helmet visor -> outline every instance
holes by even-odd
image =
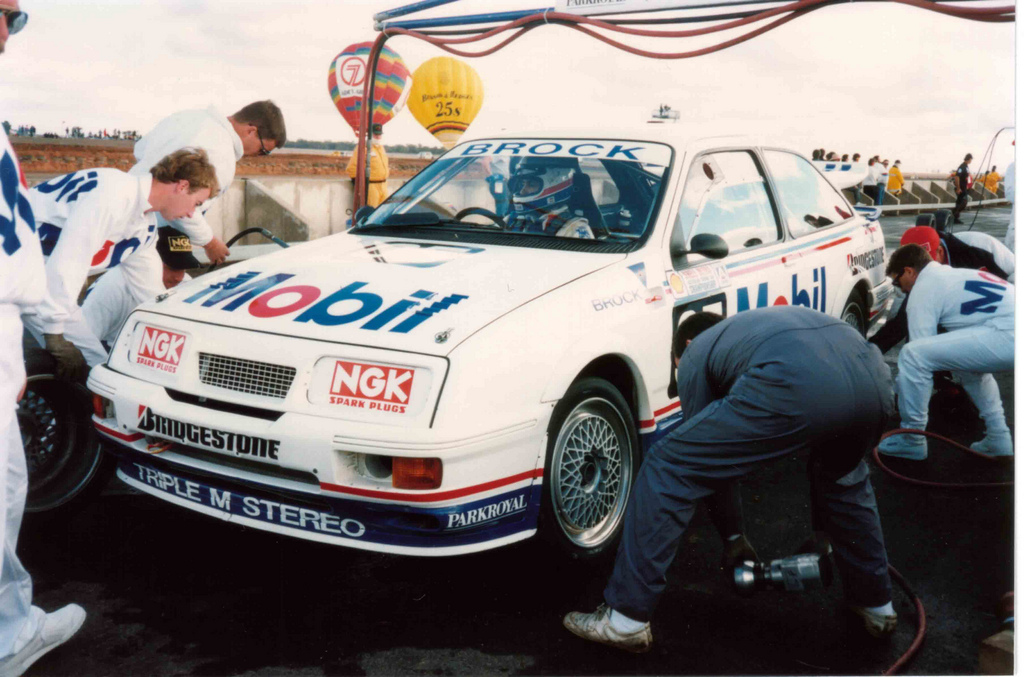
[[[509,189],[513,196],[525,198],[537,195],[541,192],[544,186],[543,180],[539,173],[525,173],[521,172],[512,177],[509,182]]]

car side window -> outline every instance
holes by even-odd
[[[764,155],[778,192],[783,214],[792,235],[797,237],[818,231],[846,220],[852,216],[853,210],[839,191],[830,183],[805,159],[795,154],[781,151],[765,151]]]
[[[781,232],[770,201],[765,178],[751,153],[747,151],[715,152],[698,157],[690,169],[675,226],[685,235],[688,243],[696,234],[707,233],[721,236],[728,245],[730,254],[780,240]],[[690,263],[704,259],[698,255],[689,255]]]

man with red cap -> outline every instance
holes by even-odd
[[[919,244],[939,263],[953,267],[986,271],[1002,279],[1014,282],[1015,262],[1014,253],[993,237],[981,232],[946,233],[941,235],[933,228],[928,226],[915,226],[904,232],[899,245]],[[905,300],[898,312],[870,339],[884,354],[907,337],[907,304]]]

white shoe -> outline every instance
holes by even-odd
[[[1005,431],[1001,433],[988,434],[981,440],[971,444],[971,449],[977,452],[990,457],[1009,457],[1014,455],[1013,446],[1013,442],[1009,431]]]
[[[893,633],[897,625],[898,619],[895,614],[884,614],[862,607],[851,605],[849,607],[850,611],[862,619],[864,628],[871,636],[879,639],[888,637]]]
[[[618,632],[612,625],[611,620],[612,609],[603,603],[596,611],[591,613],[571,612],[564,617],[563,624],[566,628],[578,636],[588,640],[604,644],[627,651],[635,653],[641,653],[646,652],[650,649],[653,639],[649,623],[645,623],[639,630],[629,633]]]
[[[0,662],[0,677],[19,677],[34,663],[45,654],[70,639],[82,627],[87,614],[78,604],[70,604],[56,611],[46,614],[35,634],[21,650]]]
[[[896,434],[882,440],[878,447],[879,454],[913,460],[925,460],[928,455],[928,447],[924,436],[916,434]]]

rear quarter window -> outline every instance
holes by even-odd
[[[789,152],[769,150],[764,152],[766,162],[780,200],[784,219],[792,235],[798,237],[835,225],[852,217],[853,211],[841,193],[830,183],[804,158]]]

